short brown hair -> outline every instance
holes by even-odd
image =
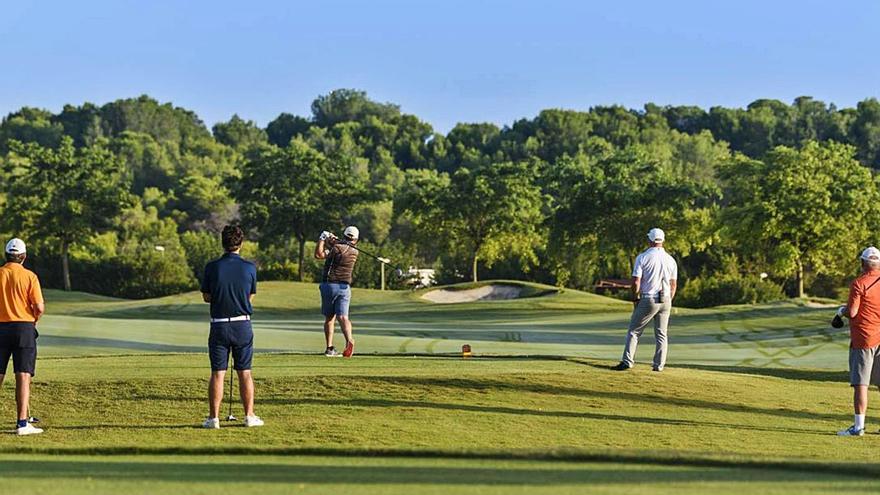
[[[27,253],[5,253],[6,262],[23,263]]]
[[[242,246],[244,239],[244,233],[240,226],[234,225],[226,225],[222,232],[222,244],[225,250],[228,252],[234,251],[238,249]]]

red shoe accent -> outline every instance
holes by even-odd
[[[342,354],[344,358],[350,358],[352,355],[354,350],[354,346],[352,342],[348,342]]]

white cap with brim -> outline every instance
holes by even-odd
[[[876,247],[870,246],[863,250],[859,258],[866,261],[880,261],[880,251]]]
[[[665,234],[663,230],[659,228],[653,228],[647,233],[648,239],[652,242],[663,242],[665,239]]]
[[[26,254],[26,247],[25,242],[18,238],[14,238],[7,242],[5,249],[5,252],[11,254]]]
[[[359,239],[359,231],[357,227],[353,226],[349,226],[344,229],[343,235],[350,240],[355,240]]]

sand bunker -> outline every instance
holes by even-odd
[[[497,300],[501,300],[514,299],[519,297],[522,290],[521,287],[506,285],[487,285],[478,288],[463,290],[458,290],[438,289],[427,292],[422,297],[429,301],[442,304]]]

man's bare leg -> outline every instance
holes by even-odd
[[[208,390],[209,402],[209,418],[219,418],[221,403],[222,403],[224,388],[224,382],[226,370],[220,370],[218,371],[213,371],[210,378]]]
[[[254,416],[254,387],[251,370],[238,370],[240,396],[245,413],[246,416]]]
[[[340,325],[346,341],[346,343],[355,344],[352,336],[352,322],[348,316],[339,316]]]
[[[15,373],[16,381],[16,398],[18,417],[19,421],[28,419],[28,412],[30,393],[30,387],[31,377],[30,373],[24,372],[26,373]]]
[[[333,347],[333,338],[335,326],[335,315],[329,317],[325,317],[324,329],[326,344],[327,348]]]
[[[860,385],[853,387],[854,393],[854,413],[860,415],[866,414],[867,407],[868,403],[868,386]]]

